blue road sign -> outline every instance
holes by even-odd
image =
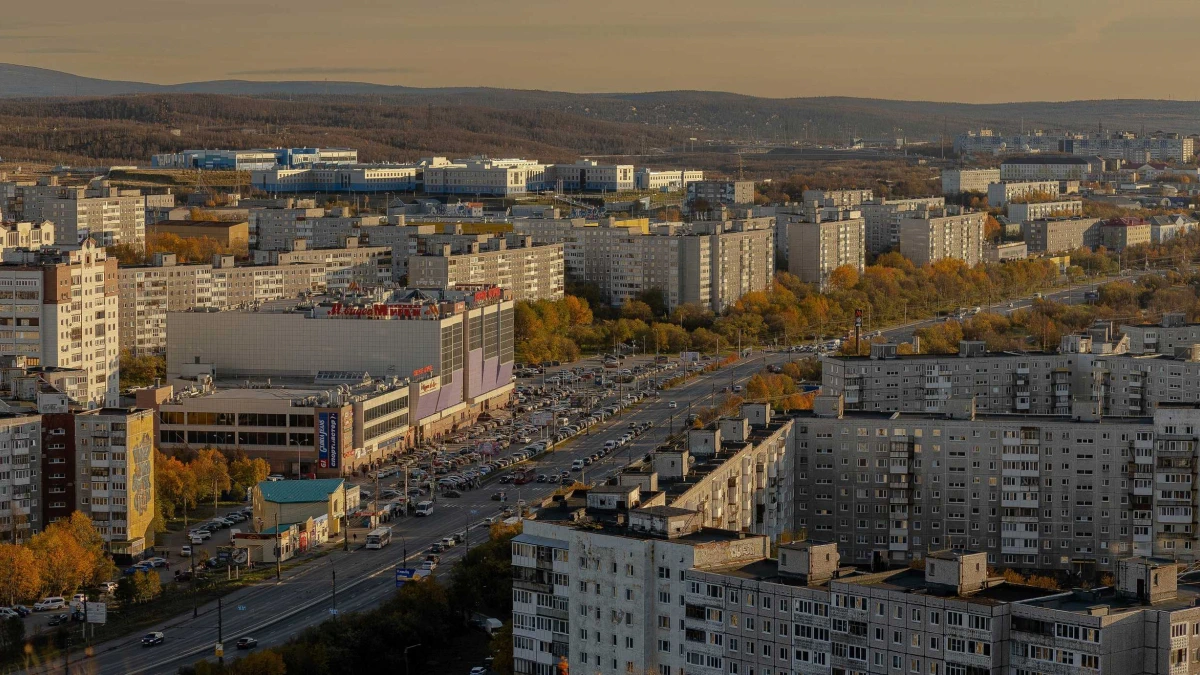
[[[417,570],[410,568],[397,567],[395,570],[395,578],[396,586],[398,587],[402,586],[405,582],[413,580]]]

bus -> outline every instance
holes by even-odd
[[[534,480],[537,474],[533,468],[523,468],[515,470],[512,474],[513,478],[512,483],[515,485],[520,485],[528,483]]]
[[[382,527],[374,530],[367,534],[366,539],[366,549],[381,549],[390,543],[392,533],[390,528]]]
[[[432,514],[434,510],[434,502],[427,500],[418,503],[415,513],[416,516],[428,516]]]

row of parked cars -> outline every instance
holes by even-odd
[[[188,532],[188,537],[191,545],[197,545],[202,544],[216,532],[222,529],[228,529],[234,526],[247,521],[252,517],[252,508],[248,506],[240,510],[229,513],[224,516],[216,517],[205,523],[200,524]],[[191,555],[189,551],[180,555]]]

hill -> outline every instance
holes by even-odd
[[[692,138],[745,141],[844,140],[852,135],[879,139],[902,135],[911,139],[935,139],[980,126],[1012,132],[1022,128],[1116,129],[1200,133],[1200,101],[1109,100],[975,104],[929,101],[898,101],[841,97],[767,98],[720,92],[682,91],[595,94],[468,87],[428,89],[358,82],[222,80],[165,85],[86,78],[51,70],[0,63],[0,98],[41,97],[114,96],[133,94],[208,94],[281,98],[337,96],[340,102],[360,104],[369,101],[404,106],[439,106],[510,111],[552,111],[595,120],[662,127]]]

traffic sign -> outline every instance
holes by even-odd
[[[335,616],[338,614],[338,610],[335,608],[329,608],[328,613]]]
[[[85,614],[87,623],[93,623],[106,624],[106,618],[107,604],[100,602],[85,602]]]
[[[244,611],[246,610],[246,606],[244,605],[239,605],[236,607],[237,611]]]
[[[222,642],[215,643],[214,652],[216,657],[220,658],[224,656],[224,647]]]
[[[416,575],[417,569],[397,567],[395,570],[395,578],[396,586],[400,587],[407,582],[413,580]]]

